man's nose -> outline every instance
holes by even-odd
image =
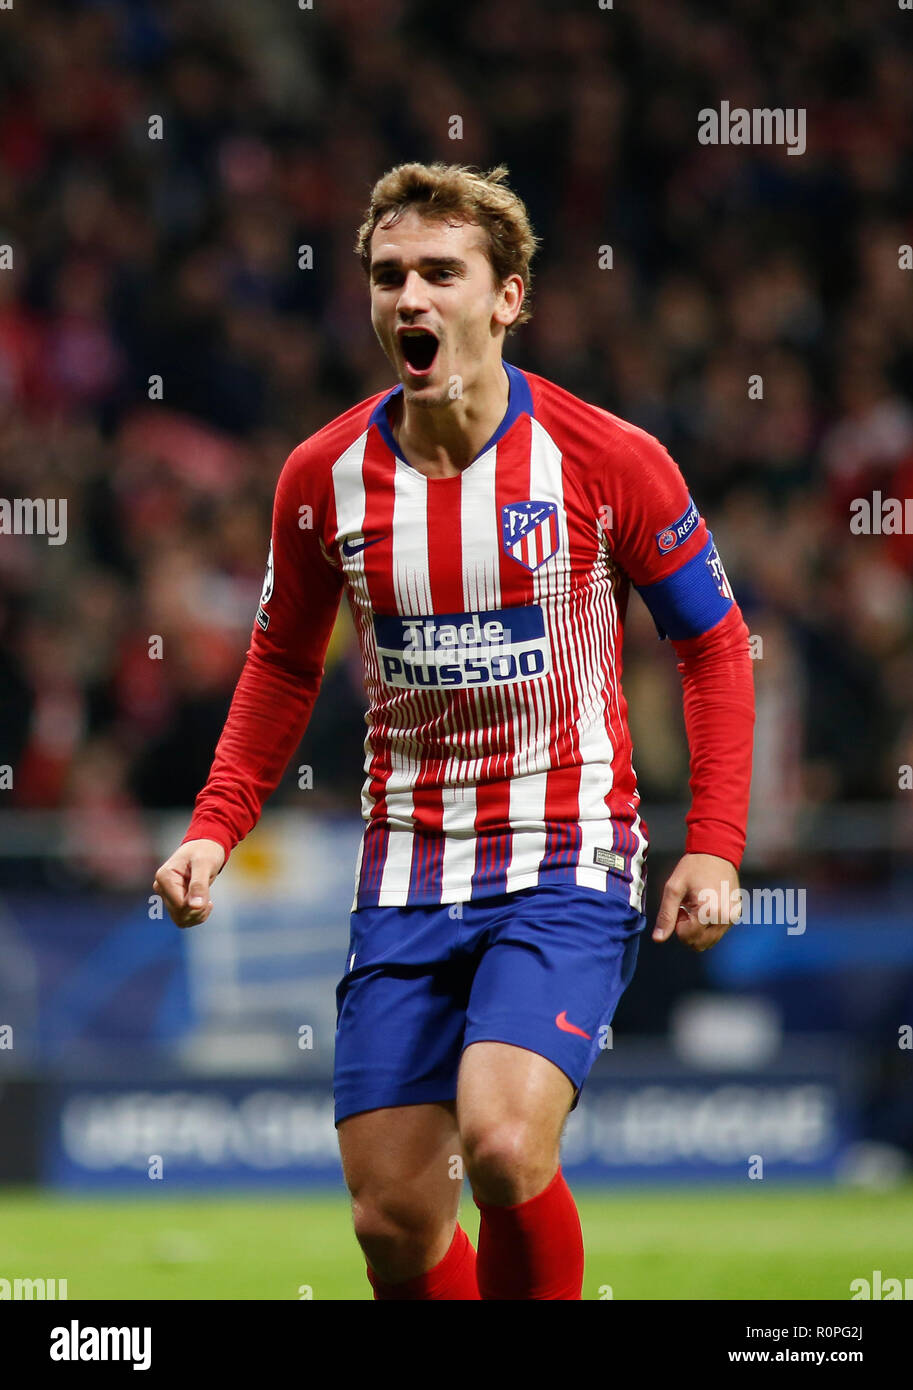
[[[420,274],[414,270],[407,273],[403,282],[397,304],[398,310],[402,313],[413,313],[427,307],[428,303],[425,283]]]

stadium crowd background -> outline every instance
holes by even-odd
[[[543,245],[535,264],[533,321],[508,340],[506,358],[652,431],[671,449],[713,531],[752,634],[760,635],[755,791],[773,859],[789,842],[791,816],[804,804],[898,799],[898,765],[913,762],[913,536],[852,535],[848,520],[853,497],[913,497],[913,272],[898,269],[899,246],[913,241],[913,19],[877,7],[789,6],[742,0],[726,8],[659,0],[615,10],[514,0],[446,6],[330,0],[307,12],[290,3],[80,3],[23,5],[0,15],[0,242],[14,247],[14,269],[0,273],[0,496],[68,498],[68,542],[5,535],[0,542],[0,762],[15,769],[7,807],[61,811],[89,844],[80,873],[111,888],[144,885],[157,852],[146,840],[144,809],[188,807],[204,780],[244,653],[263,576],[274,482],[290,449],[337,414],[395,381],[371,330],[366,282],[351,248],[372,184],[383,171],[410,158],[507,167]],[[633,598],[624,672],[642,793],[648,805],[687,798],[687,765],[676,663]],[[357,809],[364,733],[360,662],[345,607],[328,658],[324,690],[299,759],[314,765],[313,807]],[[800,158],[774,147],[701,147],[696,113],[725,99],[735,106],[805,106],[809,148]],[[271,803],[302,802],[293,777]],[[749,400],[748,376],[763,377],[763,400]],[[149,659],[149,635],[163,637],[164,660]],[[313,269],[298,269],[300,246],[313,247]],[[148,399],[151,376],[161,376],[163,400]],[[462,117],[462,140],[448,138],[452,115]],[[162,139],[149,138],[151,115],[162,116]]]

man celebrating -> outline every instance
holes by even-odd
[[[269,563],[250,647],[210,773],[183,844],[158,871],[155,885],[180,927],[208,919],[210,886],[233,848],[251,829],[297,747],[309,720],[343,589],[361,644],[369,703],[361,845],[346,967],[337,992],[335,1115],[356,1230],[376,1299],[580,1299],[584,1245],[575,1203],[560,1169],[560,1135],[635,967],[643,917],[647,831],[641,819],[621,677],[622,629],[632,583],[679,656],[693,790],[685,853],[666,884],[653,940],[676,936],[697,951],[713,945],[729,927],[745,840],[754,710],[747,632],[714,543],[674,461],[651,435],[502,360],[505,333],[529,317],[529,265],[535,246],[525,210],[499,167],[485,177],[460,166],[403,164],[377,183],[356,246],[369,280],[373,325],[400,385],[352,408],[292,451],[277,485]],[[481,1217],[477,1252],[457,1222],[460,1183],[453,1181],[453,1157],[461,1154]]]

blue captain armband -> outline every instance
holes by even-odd
[[[653,584],[635,586],[649,609],[661,640],[667,637],[677,640],[698,636],[716,626],[734,604],[734,597],[712,536],[709,532],[709,541],[700,552],[674,573]]]

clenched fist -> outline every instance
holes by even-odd
[[[209,894],[210,887],[225,862],[225,852],[221,845],[209,839],[199,839],[183,843],[156,872],[153,888],[162,898],[172,920],[182,929],[200,924],[207,919],[213,907]]]

